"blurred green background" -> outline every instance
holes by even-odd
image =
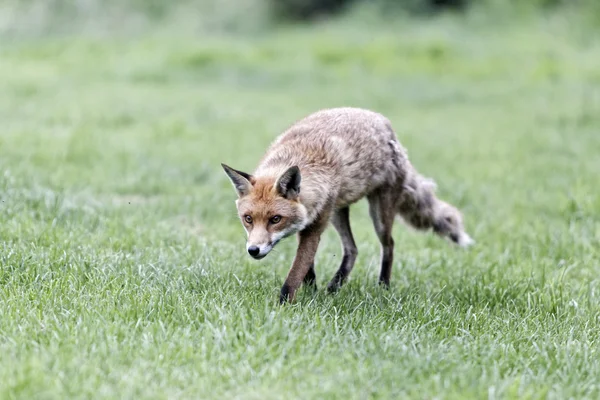
[[[24,35],[75,32],[138,32],[144,28],[154,30],[169,23],[176,26],[178,30],[188,29],[192,31],[209,33],[222,32],[263,32],[281,24],[314,22],[350,14],[370,14],[377,19],[397,20],[398,16],[428,18],[442,13],[485,14],[491,22],[501,19],[513,20],[547,13],[578,14],[598,24],[600,6],[596,0],[221,0],[174,0],[170,1],[154,0],[1,0],[0,5],[0,30],[5,34]]]
[[[0,1],[0,355],[0,398],[346,398],[598,398],[600,310],[600,199],[597,186],[600,169],[600,9],[596,0],[465,1],[159,0]],[[280,309],[276,297],[295,252],[295,240],[285,241],[260,264],[244,254],[245,235],[235,213],[235,194],[219,163],[251,172],[271,140],[295,121],[321,108],[339,106],[367,107],[387,115],[418,171],[437,180],[441,197],[464,210],[466,227],[479,244],[469,252],[458,251],[432,236],[395,226],[396,256],[390,292],[376,288],[380,250],[363,201],[352,208],[351,219],[360,254],[348,285],[336,296],[325,295],[323,287],[338,267],[340,243],[332,228],[325,233],[317,258],[318,294],[300,293],[298,304]]]

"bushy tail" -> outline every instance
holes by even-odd
[[[416,229],[425,230],[432,228],[434,224],[435,216],[435,203],[437,200],[435,193],[437,187],[436,183],[432,179],[424,177],[417,173],[411,166],[405,177],[401,190],[398,212],[404,221]]]
[[[444,237],[461,246],[466,247],[474,243],[470,236],[465,232],[460,211],[453,206],[437,198],[436,193],[437,185],[432,179],[424,177],[417,172],[412,165],[407,169],[398,204],[398,213],[406,223],[418,230],[427,230],[431,229],[440,236]]]

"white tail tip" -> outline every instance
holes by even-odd
[[[463,248],[467,248],[475,244],[475,242],[467,233],[463,232],[460,237],[459,242],[458,240],[458,245]]]

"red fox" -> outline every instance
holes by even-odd
[[[392,228],[397,214],[412,227],[423,231],[430,230],[464,248],[474,243],[464,229],[461,213],[453,206],[435,197],[435,182],[420,175],[410,163],[406,152],[399,142],[389,120],[379,113],[359,108],[335,108],[318,111],[297,122],[275,140],[252,175],[221,164],[238,194],[236,202],[238,214],[247,233],[247,252],[255,259],[263,259],[281,239],[297,234],[299,242],[296,255],[280,293],[280,303],[294,300],[295,294],[302,283],[316,287],[314,261],[321,235],[331,220],[341,239],[343,250],[341,265],[328,285],[328,292],[336,292],[349,276],[357,256],[357,249],[350,226],[349,207],[364,197],[368,198],[370,216],[381,245],[381,266],[379,281],[385,288],[389,287],[393,258]]]

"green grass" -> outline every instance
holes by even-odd
[[[399,21],[369,27],[353,19],[305,28],[290,28],[256,36],[197,36],[167,29],[139,36],[75,36],[1,40],[0,48],[0,398],[96,398],[333,399],[598,398],[600,394],[600,199],[598,192],[600,165],[600,40],[581,26],[556,17],[496,26],[477,20],[444,17],[429,21]],[[377,288],[379,248],[363,201],[350,214],[360,253],[349,283],[335,296],[326,295],[323,288],[338,266],[341,245],[332,229],[327,230],[317,258],[319,293],[300,292],[298,304],[278,307],[278,292],[294,254],[295,240],[288,240],[260,264],[245,256],[245,236],[234,209],[235,194],[219,163],[251,171],[272,139],[294,121],[319,108],[347,105],[370,108],[388,115],[418,170],[438,180],[440,196],[460,207],[477,247],[462,252],[435,238],[395,226],[396,256],[390,292]]]

